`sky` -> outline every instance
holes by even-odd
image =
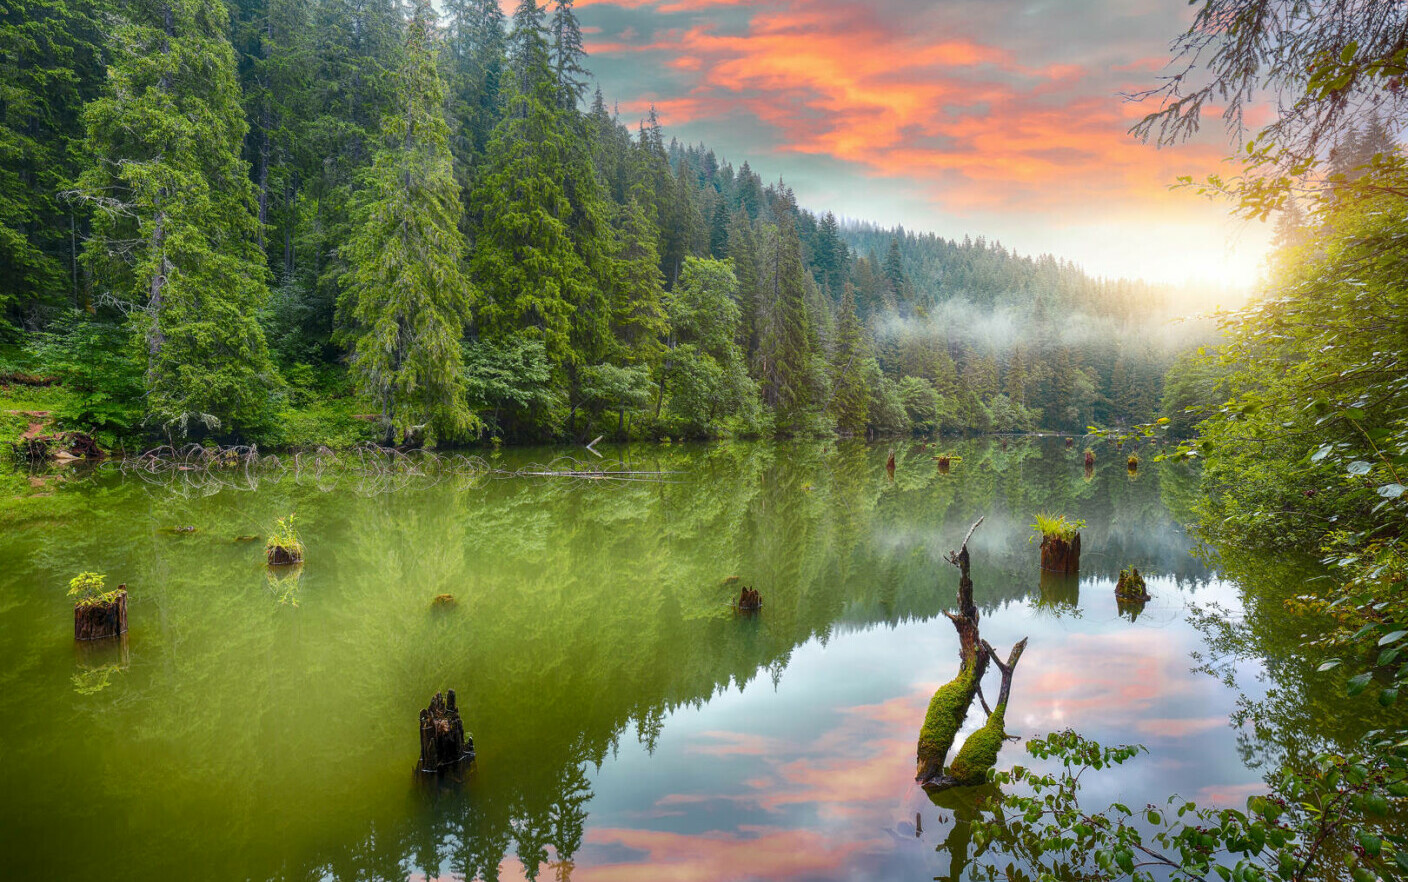
[[[1168,45],[1192,17],[1186,0],[903,0],[575,0],[592,70],[607,99],[631,127],[654,105],[668,137],[707,145],[737,166],[745,160],[768,181],[784,179],[807,209],[956,238],[981,235],[1025,254],[1051,253],[1076,262],[1095,275],[1242,286],[1254,283],[1270,233],[1265,225],[1231,218],[1226,207],[1185,189],[1171,190],[1178,176],[1233,171],[1223,160],[1234,151],[1215,110],[1194,142],[1159,150],[1128,135],[1129,127],[1151,109],[1121,96],[1154,85],[1169,58]]]

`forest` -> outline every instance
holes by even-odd
[[[13,385],[7,409],[51,412],[61,428],[89,432],[105,446],[148,439],[246,441],[277,447],[357,443],[454,445],[485,441],[755,437],[1059,430],[1134,423],[1157,415],[1165,372],[1179,354],[1216,338],[1211,323],[1176,324],[1172,291],[1136,281],[1098,279],[1053,256],[1024,257],[980,236],[954,240],[807,211],[784,182],[667,136],[655,114],[628,122],[592,86],[573,0],[519,2],[510,21],[494,0],[416,0],[144,0],[67,4],[51,0],[17,0],[0,17],[0,222],[0,376],[56,381],[52,389]]]

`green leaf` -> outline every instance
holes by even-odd
[[[1372,469],[1372,464],[1363,460],[1358,460],[1349,464],[1347,471],[1350,475],[1357,476],[1361,476],[1369,473]]]
[[[1385,646],[1396,642],[1408,635],[1408,629],[1400,629],[1385,635],[1378,640],[1378,645]]]
[[[1367,686],[1371,678],[1370,672],[1365,672],[1350,678],[1347,684],[1347,695],[1354,696],[1360,694]]]
[[[1367,853],[1375,857],[1380,855],[1382,844],[1381,838],[1366,830],[1360,830],[1357,834],[1357,838],[1360,845]]]
[[[1324,662],[1317,667],[1317,672],[1323,672],[1328,671],[1342,664],[1342,660],[1337,658],[1333,658]]]
[[[1386,499],[1396,499],[1402,496],[1407,488],[1403,484],[1397,483],[1389,483],[1379,486],[1377,489],[1378,495]]]

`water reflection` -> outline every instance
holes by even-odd
[[[1167,743],[1174,764],[1207,753],[1198,781],[1238,787],[1248,775],[1225,744],[1231,699],[1219,682],[1186,670],[1200,639],[1182,620],[1185,595],[1237,604],[1194,557],[1172,514],[1192,488],[1181,467],[1145,462],[1135,483],[1114,466],[1083,476],[1081,453],[1050,443],[947,443],[961,457],[945,475],[919,443],[896,446],[894,480],[886,476],[887,447],[804,443],[625,448],[612,453],[642,469],[680,472],[675,482],[602,486],[546,480],[485,481],[365,496],[286,481],[189,497],[107,475],[49,483],[52,499],[0,535],[0,739],[5,744],[0,868],[17,877],[53,877],[52,854],[65,853],[65,874],[123,879],[166,877],[198,865],[209,878],[699,878],[845,877],[856,872],[956,874],[962,862],[957,804],[940,811],[913,785],[914,735],[928,699],[956,656],[952,627],[937,615],[954,600],[953,569],[941,561],[979,514],[987,519],[971,544],[976,601],[994,646],[1033,637],[1015,684],[1008,728],[1025,736],[1077,723],[1094,737]],[[99,689],[79,691],[61,584],[80,569],[99,569],[132,587],[128,665]],[[411,786],[418,711],[430,693],[453,687],[478,751],[477,773],[462,790],[427,793]],[[1086,519],[1080,584],[1047,586],[1028,527],[1038,509]],[[268,577],[258,544],[237,541],[296,511],[309,558],[300,572]],[[1149,574],[1154,599],[1135,623],[1119,618],[1112,582],[1130,564]],[[735,576],[761,590],[766,606],[757,618],[734,617]],[[1171,766],[1120,785],[1155,790],[1187,771]],[[503,467],[546,458],[543,451],[504,452]],[[171,524],[197,524],[199,533],[172,536]]]

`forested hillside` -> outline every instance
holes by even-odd
[[[510,21],[492,0],[414,0],[98,0],[82,4],[19,0],[0,18],[0,154],[0,373],[58,377],[51,407],[63,423],[110,439],[139,434],[306,444],[368,436],[388,443],[583,438],[1064,429],[1145,419],[1156,411],[1166,367],[1201,327],[1170,327],[1168,293],[1142,284],[1098,280],[1053,257],[1025,258],[980,238],[959,242],[818,216],[798,206],[790,187],[668,138],[654,115],[629,125],[591,84],[572,0],[519,3]]]

